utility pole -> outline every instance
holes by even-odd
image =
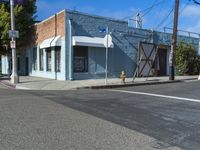
[[[175,80],[175,56],[176,52],[175,54],[177,39],[177,35],[178,21],[179,5],[179,0],[175,0],[175,4],[174,19],[174,26],[173,31],[172,42],[170,55],[169,62],[169,68],[170,66],[169,71],[170,73],[169,80]]]
[[[11,39],[12,47],[11,45],[12,51],[12,68],[11,83],[12,83],[14,84],[19,82],[18,74],[17,73],[16,58],[16,39],[13,35]],[[11,21],[11,31],[14,31],[15,29],[15,24],[14,9],[14,0],[10,0],[10,5]]]

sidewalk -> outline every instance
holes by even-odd
[[[97,88],[95,89],[102,88],[110,88],[128,86],[148,85],[149,84],[161,84],[165,83],[178,82],[192,80],[197,80],[199,76],[176,76],[176,80],[174,81],[169,81],[169,77],[157,77],[141,78],[136,78],[134,82],[132,82],[133,78],[127,78],[125,84],[121,82],[120,78],[116,78],[108,79],[107,85],[105,85],[105,79],[93,79],[85,80],[65,81],[61,81],[50,79],[34,77],[26,76],[20,76],[20,83],[14,85],[10,83],[9,78],[5,77],[0,77],[0,82],[5,85],[10,87],[11,88],[21,89],[28,90],[67,90],[85,88]]]

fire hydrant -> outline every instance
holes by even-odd
[[[120,79],[122,79],[122,82],[125,83],[125,80],[126,76],[125,71],[121,71]]]

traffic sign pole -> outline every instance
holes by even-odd
[[[12,70],[11,79],[11,83],[12,83],[14,84],[19,82],[19,80],[17,72],[16,57],[16,48],[14,47],[12,47]],[[11,30],[14,31],[15,29],[15,25],[14,10],[14,0],[10,0],[10,4],[11,18]],[[15,39],[16,41],[15,37],[12,37],[12,42],[13,40],[15,44]]]
[[[108,74],[108,38],[109,30],[107,26],[106,31],[106,55],[105,68],[105,83],[107,86]]]

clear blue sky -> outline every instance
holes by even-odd
[[[143,17],[143,23],[144,28],[153,29],[163,30],[163,26],[172,27],[173,23],[173,11],[167,19],[164,19],[168,15],[170,11],[174,6],[174,0],[37,0],[38,14],[38,20],[42,20],[66,8],[83,12],[119,19],[124,19],[133,18],[140,11],[150,7],[154,3],[161,3],[154,7],[148,14]],[[196,32],[200,32],[200,6],[196,5],[189,0],[180,0],[180,10],[179,25],[179,29],[187,30]],[[163,19],[166,20],[160,25]],[[145,12],[141,12],[142,16]],[[157,28],[158,24],[160,27]]]

